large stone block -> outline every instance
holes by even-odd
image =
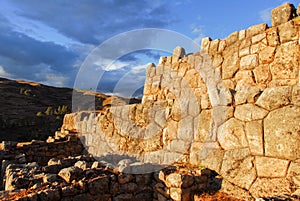
[[[259,54],[259,60],[260,64],[267,64],[273,61],[274,60],[274,56],[275,50],[277,48],[268,46],[262,50]]]
[[[209,47],[211,42],[211,38],[207,37],[206,37],[202,39],[201,46],[201,51],[206,52],[210,51],[209,50]]]
[[[266,33],[260,33],[260,34],[253,36],[251,39],[252,44],[254,44],[264,40],[265,38],[266,40]]]
[[[246,134],[248,141],[251,154],[256,155],[263,155],[264,150],[263,137],[263,129],[262,122],[260,119],[259,121],[255,121],[247,122],[245,128]]]
[[[257,172],[258,177],[267,177],[272,178],[285,177],[287,172],[288,164],[289,166],[289,161],[287,160],[280,159],[267,157],[257,156],[256,158],[255,156],[255,161]]]
[[[290,42],[292,43],[287,43],[282,45],[278,47],[277,48],[274,61],[270,64],[270,68],[273,80],[288,79],[295,79],[298,77],[299,63],[299,57],[300,59],[299,52],[300,54],[299,45],[295,42]]]
[[[239,32],[236,31],[236,32],[231,33],[226,39],[226,44],[229,46],[234,43],[238,41]]]
[[[282,87],[268,88],[263,91],[263,92],[258,99],[256,103],[256,105],[257,105],[268,110],[273,110],[287,105],[290,104],[290,103],[292,99],[292,87],[288,86],[284,86]]]
[[[257,178],[257,180],[255,181],[250,189],[250,194],[256,198],[263,197],[271,197],[275,195],[291,194],[290,187],[290,183],[287,179],[283,178]]]
[[[267,29],[267,24],[263,23],[264,24],[260,24],[254,25],[250,27],[246,30],[246,36],[249,37],[262,33]]]
[[[224,192],[231,196],[235,198],[238,198],[244,200],[253,200],[253,198],[248,191],[233,184],[224,179],[222,182],[222,185],[220,191],[223,192]]]
[[[202,148],[203,143],[201,142],[193,142],[191,146],[190,153],[190,163],[194,165],[199,165],[199,158],[200,152]]]
[[[259,94],[260,93],[260,89],[258,87],[252,86],[242,86],[235,94],[235,104],[238,105],[246,103],[254,103],[256,98]]]
[[[264,123],[264,133],[265,151],[265,155],[268,156],[277,158],[290,159],[292,160],[298,158],[300,154],[300,137],[299,133],[300,129],[300,107],[294,106],[288,106],[275,110],[269,113],[269,115],[265,118]]]
[[[261,83],[263,84],[270,80],[271,78],[270,68],[268,64],[264,64],[266,65],[260,65],[253,70],[254,75],[256,83]]]
[[[248,55],[241,58],[240,64],[240,68],[244,70],[249,70],[250,68],[250,70],[257,66],[258,66],[258,55],[256,54],[250,54],[252,55]]]
[[[295,26],[294,25],[293,21],[289,21],[289,22],[283,24],[278,27],[279,33],[280,42],[283,43],[296,40],[299,38],[298,31],[297,27]]]
[[[197,141],[204,142],[209,132],[210,124],[211,126],[211,110],[202,110],[199,116],[195,118],[194,125],[195,130],[194,131],[194,139]]]
[[[299,160],[292,161],[289,167],[287,178],[291,181],[293,186],[299,189],[300,189],[300,159],[297,159]]]
[[[266,33],[267,33],[267,39],[268,45],[273,47],[278,45],[280,44],[279,40],[278,31],[277,33],[278,29],[277,27],[272,27],[268,29]]]
[[[244,129],[244,123],[234,118],[231,118],[219,127],[218,132],[218,140],[222,148],[226,150],[243,148],[248,146],[248,142],[247,141]]]
[[[227,180],[231,182],[240,187],[248,190],[249,189],[256,178],[256,172],[254,162],[254,157],[250,156],[250,152],[248,148],[244,148],[246,149],[238,149],[226,151],[223,160],[221,171],[221,175]]]
[[[224,154],[225,151],[221,149],[221,147],[216,143],[218,142],[205,142],[202,146],[200,150],[198,150],[197,155],[197,163],[193,163],[196,165],[202,165],[212,170],[214,170],[219,173],[220,171],[223,158]]]
[[[233,113],[234,109],[232,106],[215,106],[217,107],[213,107],[212,112],[212,116],[214,124],[214,125],[218,127],[218,126],[222,124],[226,121],[232,117],[233,117]]]
[[[299,106],[300,106],[300,84],[299,86],[295,86],[293,87],[292,96],[292,104]]]
[[[190,142],[193,140],[194,136],[194,127],[193,122],[194,124],[194,119],[190,116],[187,117],[183,119],[179,122],[178,129],[177,138],[180,139]]]
[[[293,5],[288,3],[286,3],[272,10],[272,26],[277,26],[286,22],[287,22],[293,18],[294,15],[295,17],[295,9]]]
[[[234,114],[234,117],[242,121],[250,121],[263,119],[268,113],[268,111],[259,107],[256,106],[252,104],[242,104],[244,105],[240,105],[236,106]]]
[[[189,150],[191,143],[192,142],[188,142],[181,140],[174,140],[170,142],[169,145],[170,148],[168,149],[172,152],[185,153]]]
[[[238,61],[238,52],[236,52],[231,55],[228,55],[228,56],[224,58],[224,60],[222,64],[222,79],[228,79],[233,77],[233,76],[239,68]]]

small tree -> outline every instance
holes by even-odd
[[[51,106],[50,106],[46,109],[45,114],[48,115],[53,115],[53,111]]]

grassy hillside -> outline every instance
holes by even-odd
[[[17,81],[0,78],[0,141],[6,140],[23,141],[29,141],[33,139],[45,139],[49,136],[53,135],[55,131],[61,127],[64,114],[71,112],[72,104],[72,97],[73,89],[67,88],[60,88],[48,86],[37,83],[22,81]],[[113,100],[117,99],[117,102],[124,103],[129,100],[127,99],[109,96],[100,93],[96,93],[79,90],[76,90],[80,98],[84,98],[86,96],[95,96],[95,108],[100,111],[104,107],[109,106]],[[139,102],[139,100],[132,100],[132,102]]]

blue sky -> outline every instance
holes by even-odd
[[[0,76],[15,79],[21,79],[35,81],[50,85],[72,87],[77,74],[84,60],[92,50],[108,39],[124,32],[136,29],[151,28],[169,29],[184,35],[199,43],[202,37],[208,36],[213,39],[224,38],[234,31],[245,29],[252,25],[266,22],[270,26],[270,10],[286,2],[281,0],[261,0],[243,1],[239,0],[223,1],[178,0],[172,1],[154,0],[150,1],[142,0],[79,0],[75,1],[57,0],[48,1],[32,0],[0,0]],[[111,66],[103,69],[105,72],[99,88],[105,92],[114,92],[120,95],[134,83],[142,87],[145,77],[145,64],[151,61],[156,63],[159,57],[168,53],[159,51],[146,51],[142,50],[122,57]],[[117,91],[113,91],[114,85],[126,74],[127,83],[123,80],[122,88]],[[297,6],[299,2],[294,0],[289,2]],[[173,47],[177,46],[176,40]]]

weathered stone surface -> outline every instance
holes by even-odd
[[[251,196],[249,192],[244,189],[241,188],[235,185],[234,185],[225,179],[222,181],[222,185],[220,191],[224,192],[233,197],[238,198],[244,200],[254,200],[252,196]]]
[[[191,143],[192,142],[188,142],[181,140],[174,140],[170,142],[169,147],[171,148],[169,148],[171,152],[173,152],[186,153],[190,147]]]
[[[239,32],[236,31],[236,32],[231,33],[226,39],[226,44],[229,46],[237,41],[238,41]]]
[[[300,189],[300,170],[299,172],[300,168],[300,159],[294,161],[292,161],[289,167],[287,178],[291,181],[293,186],[296,188]]]
[[[230,106],[217,106],[212,109],[212,120],[214,123],[214,125],[218,127],[218,126],[222,124],[226,121],[232,117],[233,117],[233,114],[234,108]]]
[[[238,149],[226,151],[224,157],[221,170],[221,175],[227,180],[245,189],[249,189],[256,178],[256,173],[254,163],[254,157],[250,155],[250,153],[249,149],[245,148],[246,149]]]
[[[259,42],[265,39],[266,39],[266,33],[260,33],[260,34],[253,36],[251,39],[252,44],[258,43]]]
[[[73,180],[78,178],[82,172],[82,169],[81,169],[77,167],[67,167],[69,168],[65,168],[61,170],[59,170],[61,171],[57,174],[68,183],[69,183]]]
[[[203,143],[201,142],[194,142],[191,144],[190,155],[190,163],[196,165],[200,164],[199,163],[199,159],[200,151],[202,148]]]
[[[262,50],[259,54],[259,60],[260,64],[267,64],[273,61],[274,59],[275,54],[274,56],[275,50],[277,48],[268,46]]]
[[[235,104],[238,105],[246,103],[254,103],[256,98],[259,94],[260,93],[260,89],[258,87],[252,86],[242,86],[235,94]]]
[[[265,118],[264,123],[264,130],[265,152],[266,156],[282,158],[287,159],[296,159],[300,154],[300,138],[299,134],[300,128],[300,107],[292,106],[288,106],[275,110],[269,113],[269,115]]]
[[[134,179],[133,175],[129,174],[119,174],[118,177],[118,182],[121,184],[129,183],[130,182]]]
[[[234,149],[243,148],[248,146],[248,145],[244,129],[244,123],[234,118],[231,118],[219,127],[218,132],[218,138],[219,142],[223,149],[227,150]]]
[[[298,35],[298,30],[296,26],[295,28],[293,21],[289,21],[289,22],[283,24],[278,27],[279,33],[279,38],[281,43],[289,42],[290,41],[297,40],[299,36]]]
[[[194,134],[194,139],[197,141],[204,142],[208,134],[211,122],[211,116],[212,118],[211,110],[202,110],[198,118],[195,118],[194,127],[195,127]]]
[[[250,68],[250,70],[257,66],[258,66],[258,55],[256,54],[251,54],[246,56],[245,56],[241,58],[240,63],[240,68],[244,70],[249,70]]]
[[[210,41],[211,43],[211,38],[207,37],[203,38],[202,37],[201,47],[201,51],[208,52],[209,51]]]
[[[288,79],[293,79],[297,78],[299,71],[298,73],[299,67],[299,55],[300,49],[299,51],[299,46],[298,44],[293,42],[294,43],[287,43],[277,47],[277,48],[274,61],[270,64],[270,69],[272,76],[273,80]]]
[[[177,173],[174,173],[167,175],[166,179],[166,183],[165,183],[167,187],[175,187],[180,188],[182,184],[182,178],[181,174]]]
[[[236,106],[234,114],[235,118],[236,118],[242,121],[250,121],[263,119],[268,113],[268,111],[264,109],[258,107],[252,104],[242,104],[244,105],[240,105]]]
[[[288,180],[283,178],[257,178],[250,189],[250,194],[256,198],[261,197],[268,197],[276,195],[290,194],[291,193],[290,188],[290,184]]]
[[[104,193],[108,191],[109,189],[109,177],[105,175],[106,176],[100,176],[92,179],[88,184],[88,188],[90,193],[94,195],[99,194],[99,192]]]
[[[215,54],[218,50],[218,48],[220,40],[221,39],[217,39],[212,41],[211,40],[209,50],[209,54]]]
[[[176,61],[181,58],[183,58],[186,54],[184,48],[183,48],[179,46],[177,46],[173,51],[172,58],[172,62],[175,61]]]
[[[180,121],[178,127],[178,131],[177,135],[178,139],[180,139],[191,142],[193,140],[194,136],[194,124],[193,126],[194,121],[192,117],[190,116],[188,116]]]
[[[264,148],[263,139],[263,132],[262,121],[260,120],[258,121],[256,121],[246,122],[246,126],[245,128],[247,139],[248,141],[251,154],[256,155],[263,155]]]
[[[264,24],[260,24],[254,25],[250,27],[246,30],[246,36],[248,37],[256,35],[264,32],[267,28],[267,24],[263,23]]]
[[[289,161],[275,158],[266,157],[260,156],[256,156],[255,159],[255,161],[257,172],[258,177],[267,177],[271,178],[274,177],[276,178],[281,177],[285,177],[287,172],[288,164],[289,166]]]
[[[57,164],[53,165],[46,166],[42,168],[43,170],[44,171],[48,173],[51,173],[56,174],[61,170],[62,166],[63,165]]]
[[[254,75],[256,83],[266,83],[269,79],[270,81],[271,76],[270,69],[268,64],[264,64],[266,65],[260,65],[253,70]]]
[[[64,186],[66,187],[62,187],[62,196],[64,197],[76,195],[79,191],[79,190],[75,188],[77,187],[72,186]]]
[[[223,62],[222,65],[222,79],[228,79],[233,77],[233,76],[239,68],[238,61],[238,53],[236,52],[231,55],[227,57],[225,57]]]
[[[240,91],[243,87],[248,86],[253,86],[255,85],[253,75],[251,70],[241,70],[239,71],[235,74],[234,80],[236,81],[236,84],[237,82],[235,89],[236,91]]]
[[[279,44],[280,44],[278,33],[277,31],[277,27],[272,27],[270,28],[266,31],[267,35],[267,39],[268,45],[273,47]]]
[[[90,163],[89,165],[86,161],[77,161],[74,165],[74,166],[83,169],[81,170],[85,170],[90,167]]]
[[[170,188],[170,197],[175,200],[178,201],[176,200],[181,200],[182,196],[182,189],[180,188]]]
[[[222,66],[221,65],[223,61],[223,58],[221,54],[215,54],[213,58],[213,66],[216,67]]]
[[[266,47],[267,47],[266,43],[261,42],[251,45],[250,49],[250,53],[253,54],[257,54],[261,51]]]
[[[76,114],[74,113],[70,113],[72,114],[65,114],[64,119],[64,120],[62,128],[63,130],[67,130],[73,132],[77,132],[77,128],[75,124],[75,120],[76,116],[75,118]]]
[[[130,182],[132,183],[127,183],[120,186],[120,192],[128,193],[132,193],[137,191],[138,189],[138,185],[136,183]]]
[[[40,201],[53,201],[60,200],[60,193],[59,189],[47,189],[43,191],[38,194],[38,197]]]
[[[299,106],[300,106],[300,84],[299,86],[295,86],[293,87],[292,96],[292,104]]]
[[[272,10],[272,26],[277,26],[286,22],[287,22],[292,19],[293,15],[295,15],[295,9],[293,5],[288,3],[286,3]]]
[[[282,87],[268,88],[263,91],[263,92],[258,99],[256,103],[256,105],[257,105],[268,110],[273,110],[287,105],[290,104],[290,103],[292,99],[292,87],[288,86],[284,86]]]
[[[198,163],[195,163],[195,165],[199,165],[200,164],[212,170],[214,170],[218,172],[220,172],[222,162],[224,154],[225,151],[221,149],[217,143],[211,142],[207,142],[203,144],[201,148],[202,149],[195,153],[197,153],[198,154],[197,159]]]

